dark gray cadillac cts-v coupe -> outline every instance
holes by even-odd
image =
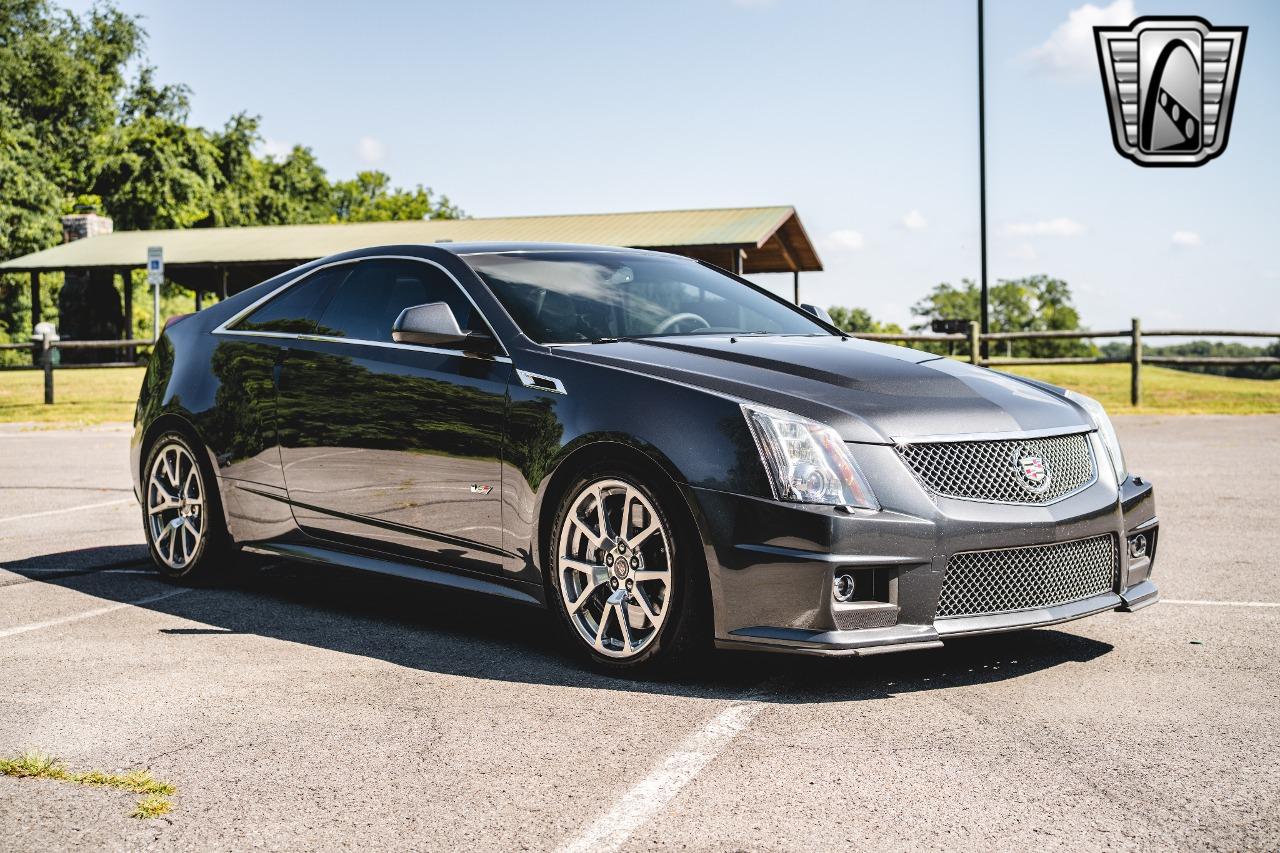
[[[573,645],[599,665],[627,671],[672,662],[700,643],[826,655],[867,654],[934,647],[951,637],[1058,623],[1106,610],[1135,610],[1158,599],[1150,575],[1158,533],[1151,485],[1127,472],[1115,431],[1099,403],[1071,392],[914,350],[849,339],[827,323],[716,267],[661,253],[579,246],[512,244],[448,244],[375,247],[314,261],[169,325],[150,362],[136,410],[131,464],[152,557],[166,577],[192,583],[224,570],[237,550],[395,575],[550,607]]]

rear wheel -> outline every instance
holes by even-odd
[[[170,431],[154,441],[144,471],[144,527],[152,560],[163,575],[171,579],[194,583],[208,581],[230,555],[229,542],[211,475],[190,441],[180,433]]]
[[[573,645],[601,668],[621,672],[647,672],[677,664],[697,643],[702,600],[699,569],[688,529],[663,508],[664,499],[638,475],[619,471],[582,476],[564,494],[553,530],[548,563],[555,606]],[[667,495],[666,504],[678,498]]]

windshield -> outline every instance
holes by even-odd
[[[559,252],[552,254],[470,254],[463,258],[485,281],[528,337],[539,343],[572,343],[636,337],[738,334],[830,335],[818,322],[759,291],[711,268],[684,259],[611,252]]]

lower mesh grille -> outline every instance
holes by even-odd
[[[837,630],[857,630],[875,628],[890,627],[897,623],[899,607],[889,604],[883,604],[879,606],[868,606],[848,608],[835,607],[833,615]]]
[[[953,554],[948,563],[937,614],[939,618],[993,614],[1062,604],[1113,591],[1118,562],[1115,536],[1109,535],[1047,545]]]

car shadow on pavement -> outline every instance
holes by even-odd
[[[76,574],[92,571],[140,564],[148,560],[147,546],[140,544],[107,546],[50,554],[36,555],[14,560],[0,559],[0,568],[19,573],[29,569],[43,573]]]
[[[570,652],[548,611],[499,599],[378,576],[295,563],[246,565],[224,584],[137,605],[200,624],[157,629],[191,643],[190,655],[218,654],[219,637],[231,634],[255,635],[370,658],[425,671],[490,680],[715,699],[737,699],[747,695],[765,702],[815,703],[886,698],[899,694],[1010,680],[1071,662],[1086,662],[1112,651],[1111,645],[1060,630],[1049,629],[953,640],[940,649],[858,658],[822,658],[739,651],[709,653],[677,677],[636,682],[595,672]],[[101,598],[129,602],[155,597],[162,578],[84,570],[74,574],[30,573],[31,581],[74,587]],[[85,564],[94,556],[82,551],[51,556],[44,564]],[[111,560],[112,549],[102,549],[100,565]],[[21,575],[23,567],[8,566]]]

